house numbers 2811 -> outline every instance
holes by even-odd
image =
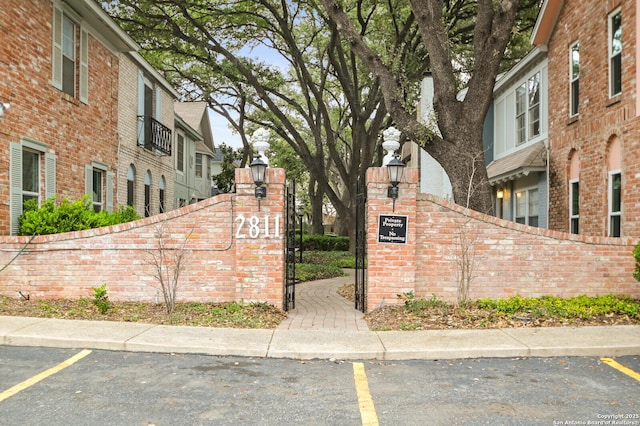
[[[239,239],[252,238],[252,239],[261,238],[280,238],[280,216],[271,217],[267,215],[260,217],[254,215],[247,218],[243,215],[238,215],[235,220],[238,224],[235,236]]]

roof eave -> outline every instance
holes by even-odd
[[[532,33],[531,40],[532,44],[538,46],[547,45],[550,39],[556,24],[559,15],[563,5],[564,5],[564,0],[545,0],[542,6]]]

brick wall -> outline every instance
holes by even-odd
[[[607,165],[609,144],[614,137],[620,141],[622,149],[622,236],[640,236],[640,176],[636,173],[640,165],[640,141],[637,137],[640,127],[636,105],[637,92],[636,81],[636,1],[566,0],[562,8],[548,48],[549,74],[550,200],[550,230],[569,231],[569,192],[568,183],[569,163],[571,155],[578,155],[580,160],[580,233],[587,235],[608,236],[608,174]],[[608,64],[608,15],[621,5],[623,40],[622,73],[622,94],[613,99],[609,99]],[[577,40],[580,44],[580,92],[579,117],[569,120],[569,46]]]
[[[470,295],[471,300],[483,297],[500,298],[518,295],[534,297],[544,295],[564,297],[586,294],[590,295],[621,294],[640,297],[640,284],[632,276],[635,264],[631,253],[636,241],[628,238],[589,237],[530,227],[471,211],[446,200],[427,194],[417,194],[418,169],[406,169],[394,213],[391,200],[385,195],[388,182],[385,168],[372,168],[367,173],[368,209],[367,259],[368,311],[383,305],[401,303],[396,295],[412,291],[419,297],[429,298],[433,295],[449,301],[456,301],[460,274],[461,249],[469,249],[468,265],[472,268]],[[382,215],[407,215],[408,224],[407,244],[390,244],[378,243],[378,216]]]
[[[171,251],[184,250],[186,266],[180,275],[177,297],[180,301],[262,301],[282,308],[284,273],[284,171],[280,169],[267,169],[268,195],[262,202],[260,212],[254,194],[254,186],[249,169],[238,169],[236,173],[237,193],[221,195],[168,213],[117,226],[57,235],[39,236],[30,241],[29,237],[0,237],[0,265],[5,266],[17,255],[14,261],[0,273],[0,294],[14,298],[19,290],[35,299],[93,297],[93,288],[106,283],[109,298],[113,300],[148,301],[162,301],[162,295],[151,256],[159,254],[159,229],[164,233],[163,243]],[[270,226],[266,236],[265,217]],[[168,255],[167,260],[174,259],[173,255]]]

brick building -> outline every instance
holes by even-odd
[[[173,105],[178,93],[137,52],[138,46],[93,0],[4,0],[0,5],[0,102],[10,106],[0,118],[0,170],[9,172],[0,173],[0,235],[17,234],[24,201],[35,198],[40,202],[54,196],[74,200],[85,194],[92,194],[95,209],[110,211],[127,204],[135,206],[141,216],[155,214],[173,206],[174,165],[171,155],[174,121]]]
[[[119,52],[137,49],[136,44],[110,20],[105,20],[103,12],[95,2],[75,0],[64,2],[45,0],[28,1],[6,0],[0,6],[0,27],[3,33],[0,48],[0,101],[11,105],[0,120],[0,169],[10,172],[0,173],[0,234],[16,233],[24,199],[36,198],[41,200],[54,196],[76,199],[86,193],[93,193],[96,208],[111,210],[114,206],[115,177],[118,150],[117,121]]]
[[[118,130],[120,146],[119,153],[118,182],[126,182],[126,191],[123,184],[117,195],[118,205],[132,205],[141,217],[148,217],[174,208],[174,171],[173,149],[175,145],[174,104],[179,95],[171,85],[136,52],[121,53],[120,60],[118,109]]]
[[[639,46],[636,40],[637,16],[640,0],[546,0],[542,6],[532,38],[534,45],[547,50],[549,85],[549,132],[550,160],[549,229],[597,236],[640,236],[640,156],[638,92],[636,58]]]

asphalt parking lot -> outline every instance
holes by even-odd
[[[623,357],[613,360],[590,357],[483,359],[396,362],[323,360],[301,361],[297,360],[117,352],[94,350],[0,346],[0,425],[169,425],[248,424],[273,425],[286,424],[325,425],[506,424],[510,425],[611,424],[640,425],[640,357]]]

